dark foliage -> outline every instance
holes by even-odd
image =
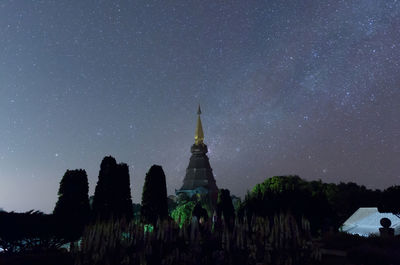
[[[133,217],[133,207],[131,197],[129,169],[126,164],[117,164],[115,159],[110,156],[103,158],[100,168],[99,177],[95,190],[92,207],[93,209],[93,214],[95,218],[103,219],[118,218],[125,218],[129,219]]]
[[[177,203],[178,205],[183,204],[189,201],[195,201],[196,199],[196,197],[195,196],[189,197],[188,194],[184,193],[182,193],[178,195],[177,199]]]
[[[175,222],[171,220],[165,220],[161,222],[157,222],[152,230],[145,230],[146,225],[139,222],[132,222],[128,224],[120,221],[116,222],[97,223],[88,227],[83,236],[82,243],[75,253],[76,257],[76,265],[112,265],[116,264],[181,265],[249,265],[263,264],[280,265],[311,265],[318,260],[318,246],[314,245],[311,239],[308,221],[304,219],[298,224],[292,216],[287,214],[280,214],[270,218],[274,221],[270,223],[269,218],[254,218],[248,221],[246,217],[240,221],[238,218],[231,229],[223,222],[217,228],[210,219],[206,222],[185,224],[181,227]]]
[[[64,238],[60,237],[59,232],[60,227],[53,215],[49,215],[38,212],[30,211],[25,213],[5,212],[0,212],[0,248],[9,253],[33,251],[39,251],[52,249],[56,249],[67,242]]]
[[[81,169],[79,170],[67,170],[60,183],[58,194],[59,197],[54,210],[53,213],[60,228],[60,236],[71,241],[77,240],[80,236],[89,219],[90,211],[88,192],[89,189],[86,171]]]
[[[240,206],[242,202],[241,198],[237,196],[233,195],[231,195],[231,197],[232,203],[236,214],[240,208]]]
[[[235,216],[235,212],[230,194],[230,191],[227,189],[220,189],[218,193],[217,206],[217,215],[219,219],[223,217],[226,222],[229,223],[234,220]]]
[[[202,207],[201,204],[202,203],[197,202],[192,212],[192,216],[196,216],[197,220],[200,220],[201,218],[205,221],[207,221],[209,216],[208,215],[207,210]]]
[[[32,252],[16,253],[4,253],[0,254],[0,264],[9,265],[73,265],[74,263],[73,257],[70,253],[60,250],[46,250],[41,252],[36,251]]]
[[[158,218],[165,219],[168,215],[168,208],[167,195],[166,180],[164,172],[161,166],[157,165],[153,165],[146,174],[144,186],[143,185],[141,215],[144,221],[154,224]]]
[[[393,186],[384,190],[382,194],[380,203],[378,209],[381,212],[390,212],[400,216],[400,186]]]
[[[359,208],[362,207],[377,207],[379,203],[381,196],[381,192],[378,190],[371,190],[362,185],[357,185],[356,183],[348,182],[350,183],[328,184],[323,184],[323,191],[327,199],[333,210],[337,228]]]
[[[139,219],[140,217],[141,208],[141,204],[137,204],[133,203],[133,215],[134,219]]]
[[[97,218],[103,219],[110,218],[111,214],[112,214],[113,208],[111,204],[113,194],[112,190],[112,186],[113,178],[116,172],[116,161],[113,157],[109,156],[103,159],[100,166],[100,170],[97,184],[95,190],[92,207],[94,216]]]
[[[325,248],[346,251],[348,258],[351,262],[351,264],[355,264],[364,265],[369,264],[373,265],[378,264],[386,265],[393,264],[400,264],[400,237],[383,237],[375,236],[365,237],[343,233],[328,233],[322,238],[322,242]]]
[[[175,199],[168,197],[167,197],[168,213],[171,214],[174,209],[178,206],[178,203],[177,198],[173,198]]]
[[[130,180],[129,169],[128,165],[124,163],[117,164],[117,170],[114,193],[119,196],[114,196],[113,204],[115,208],[114,207],[114,211],[117,217],[124,217],[130,219],[133,215],[133,205],[131,197]]]
[[[256,185],[250,193],[249,192],[239,210],[240,216],[246,213],[249,217],[254,214],[258,216],[267,216],[282,211],[289,211],[298,219],[304,216],[311,222],[313,234],[314,233],[330,229],[337,230],[344,221],[360,207],[366,207],[377,206],[381,196],[380,191],[369,190],[354,183],[327,184],[320,181],[313,181],[309,182],[302,179],[297,176],[277,176],[265,180],[263,183]]]

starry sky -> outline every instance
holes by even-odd
[[[104,156],[109,155],[129,165],[133,200],[139,203],[145,175],[152,164],[162,165],[166,175],[169,195],[180,188],[190,156],[190,147],[194,142],[197,105],[201,103],[203,127],[210,160],[218,186],[240,196],[267,177],[278,175],[296,174],[308,180],[320,179],[326,182],[352,181],[373,188],[383,188],[400,183],[400,0],[315,1],[307,0],[223,1],[65,0],[1,0],[0,5],[0,207],[6,210],[24,211],[34,209],[51,212],[57,199],[59,182],[67,169],[84,168],[88,174],[91,196],[97,181],[100,163]]]

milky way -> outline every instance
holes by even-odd
[[[51,212],[57,199],[58,184],[66,169],[84,168],[88,172],[91,195],[97,182],[100,162],[104,156],[111,155],[130,166],[133,201],[139,202],[145,174],[152,164],[162,165],[167,177],[168,193],[172,193],[181,186],[190,155],[190,147],[194,140],[197,104],[201,102],[205,141],[218,186],[241,196],[254,185],[273,175],[296,174],[308,180],[320,179],[327,182],[353,181],[371,188],[382,188],[400,184],[400,2],[394,0],[334,1],[117,1],[21,1],[1,0],[0,5],[0,207],[9,210],[23,211],[33,209]]]

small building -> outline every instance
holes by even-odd
[[[388,218],[391,222],[391,226],[394,230],[394,235],[400,235],[400,218],[392,213],[380,213],[376,207],[371,207],[367,208],[360,208],[351,216],[344,222],[340,229],[342,231],[351,234],[363,236],[376,235],[380,235],[379,228],[381,227],[380,220],[383,218]]]

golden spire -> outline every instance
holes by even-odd
[[[198,109],[197,115],[198,113],[197,125],[195,133],[195,145],[201,145],[203,144],[204,136],[201,120],[200,118],[201,112],[200,103]]]

